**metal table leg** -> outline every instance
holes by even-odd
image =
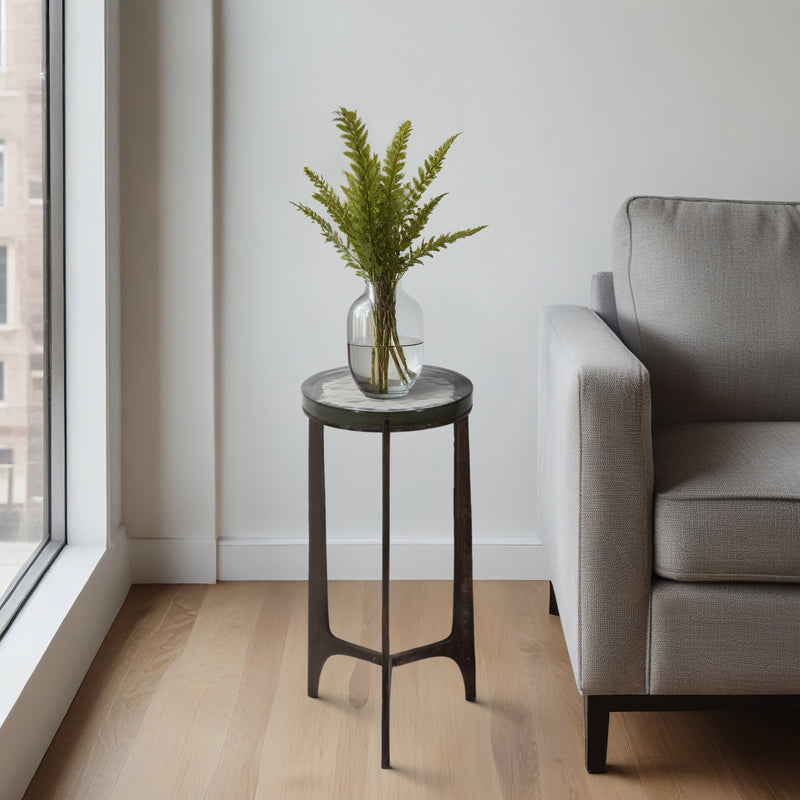
[[[466,417],[454,424],[454,586],[452,640],[453,644],[452,657],[459,666],[465,685],[466,700],[473,702],[476,698],[476,668],[475,664],[472,565],[472,531],[469,440],[468,421]]]
[[[390,572],[390,421],[387,417],[383,422],[382,437],[382,608],[382,716],[381,761],[382,768],[390,768],[390,705],[392,658],[390,649],[389,628]]]
[[[309,423],[309,570],[308,593],[308,696],[318,698],[319,679],[324,662],[331,653],[332,634],[330,630],[327,583],[326,525],[324,459],[324,426],[310,418]]]

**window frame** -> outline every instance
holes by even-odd
[[[65,392],[65,312],[64,275],[65,253],[64,228],[64,15],[63,0],[42,0],[43,26],[43,45],[46,64],[43,75],[43,93],[47,99],[43,104],[43,141],[42,145],[44,296],[45,339],[48,343],[45,360],[48,394],[45,404],[47,416],[43,456],[45,463],[45,516],[46,535],[21,568],[15,580],[0,598],[0,638],[7,629],[66,542],[66,425]]]

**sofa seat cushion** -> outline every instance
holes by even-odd
[[[654,429],[653,440],[655,475],[654,519],[654,572],[662,577],[684,581],[757,581],[800,582],[800,422],[719,422],[669,426]]]

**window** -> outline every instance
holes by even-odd
[[[4,245],[0,245],[0,325],[8,325],[8,248]]]
[[[63,249],[63,100],[61,90],[63,66],[63,0],[9,4],[0,0],[0,66],[7,46],[14,52],[14,69],[4,73],[5,92],[0,101],[0,127],[5,137],[0,146],[0,204],[6,203],[7,154],[10,149],[20,161],[19,174],[27,177],[29,202],[14,208],[14,215],[0,216],[0,347],[0,636],[65,542],[64,476]],[[9,375],[6,364],[13,368],[13,405],[6,402]],[[12,299],[17,312],[10,328]]]
[[[29,366],[33,388],[38,391],[44,391],[44,350],[41,343],[36,343],[30,355]]]
[[[28,198],[30,203],[35,204],[40,204],[43,202],[42,187],[42,182],[41,178],[34,178],[28,180]]]
[[[3,507],[9,508],[12,504],[13,492],[13,452],[11,448],[5,447],[0,447],[0,518],[3,512]]]
[[[0,70],[6,66],[6,0],[0,0]]]

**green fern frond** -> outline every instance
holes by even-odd
[[[354,111],[341,107],[334,114],[334,120],[345,145],[344,155],[349,161],[342,190],[344,199],[320,175],[305,167],[305,172],[315,189],[312,198],[321,204],[333,222],[303,204],[292,204],[320,227],[324,238],[334,246],[346,263],[360,275],[371,280],[396,281],[408,268],[458,240],[474,234],[487,226],[482,226],[421,240],[415,249],[413,243],[420,239],[432,213],[446,194],[439,195],[420,206],[421,197],[441,171],[448,152],[459,133],[445,140],[425,161],[411,181],[404,183],[405,160],[412,127],[410,121],[403,122],[395,134],[381,163],[369,146],[366,126]]]
[[[304,205],[292,201],[291,204],[297,208],[307,217],[316,223],[321,228],[321,232],[324,238],[332,244],[346,263],[360,273],[362,272],[360,263],[358,259],[342,241],[341,238],[326,219],[312,209]]]
[[[431,199],[423,206],[415,210],[411,217],[407,220],[403,226],[400,247],[403,251],[409,248],[414,241],[420,236],[426,225],[433,211],[447,193],[444,193]]]
[[[406,121],[401,124],[388,148],[384,159],[381,177],[381,197],[383,209],[396,213],[401,204],[397,201],[403,198],[403,188],[402,183],[404,176],[405,160],[408,143],[412,128],[411,121]]]
[[[380,267],[390,273],[398,269],[398,256],[402,249],[400,245],[402,217],[404,208],[403,203],[405,195],[403,184],[406,152],[412,128],[411,121],[405,121],[399,127],[388,148],[383,162],[380,180],[379,202],[377,212],[376,244],[379,248],[378,263]]]
[[[341,137],[346,145],[345,155],[350,161],[350,172],[346,171],[347,185],[342,187],[347,199],[348,209],[354,225],[353,235],[362,241],[365,249],[371,256],[374,251],[373,240],[376,230],[376,216],[380,178],[380,166],[377,156],[372,153],[367,138],[367,130],[362,120],[357,116],[356,112],[341,107],[334,115],[338,130],[342,131]]]
[[[482,230],[488,226],[484,225],[473,228],[463,230],[453,233],[449,233],[427,239],[429,240],[422,239],[419,246],[410,250],[408,256],[406,263],[406,269],[421,262],[423,258],[432,256],[434,253],[444,249],[449,245],[460,239],[466,238],[475,234]]]
[[[449,149],[461,133],[450,137],[430,155],[419,169],[417,174],[409,185],[407,205],[409,211],[414,208],[423,194],[440,172]]]
[[[317,190],[311,197],[323,205],[335,223],[347,237],[351,223],[348,216],[347,209],[333,188],[321,177],[307,167],[303,170]]]

